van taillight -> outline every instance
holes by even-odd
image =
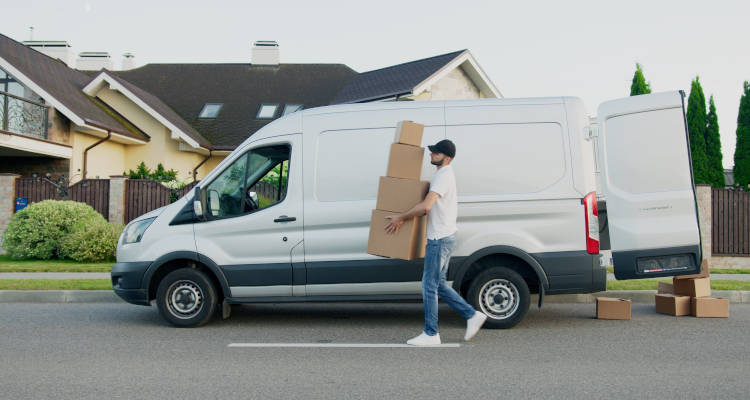
[[[598,206],[597,205],[595,191],[587,194],[584,198],[585,223],[586,227],[586,242],[587,252],[590,254],[598,254],[600,249],[599,242]]]

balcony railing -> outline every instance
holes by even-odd
[[[46,105],[25,99],[6,92],[0,91],[0,130],[26,136],[43,139],[47,139],[48,107]]]

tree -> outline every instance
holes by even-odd
[[[750,191],[748,187],[750,183],[750,84],[746,80],[744,83],[744,91],[740,103],[737,121],[736,140],[736,147],[734,157],[734,166],[733,171],[735,184],[746,191]]]
[[[691,83],[691,91],[689,96],[686,116],[687,120],[694,178],[695,183],[709,183],[707,169],[708,160],[706,154],[706,144],[705,140],[706,122],[706,106],[704,94],[698,77]]]
[[[650,83],[647,83],[643,74],[642,68],[640,64],[636,62],[636,70],[634,74],[631,86],[631,91],[630,96],[632,96],[651,93]]]
[[[717,114],[713,96],[710,96],[709,105],[709,111],[707,117],[707,124],[705,134],[706,151],[707,161],[707,169],[709,182],[713,187],[722,188],[725,186],[725,182],[723,168],[720,135]]]

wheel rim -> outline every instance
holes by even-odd
[[[203,301],[204,297],[201,288],[195,282],[187,280],[182,280],[176,282],[171,285],[167,292],[167,303],[169,312],[174,316],[180,319],[190,319],[200,312],[203,306]]]
[[[483,312],[492,318],[497,319],[505,319],[510,317],[516,312],[520,305],[519,292],[516,286],[510,281],[503,279],[494,279],[485,283],[479,291],[479,305]]]

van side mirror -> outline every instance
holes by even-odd
[[[198,217],[202,217],[203,215],[203,209],[201,199],[201,195],[200,188],[196,187],[194,191],[193,204],[193,208],[194,214]]]

